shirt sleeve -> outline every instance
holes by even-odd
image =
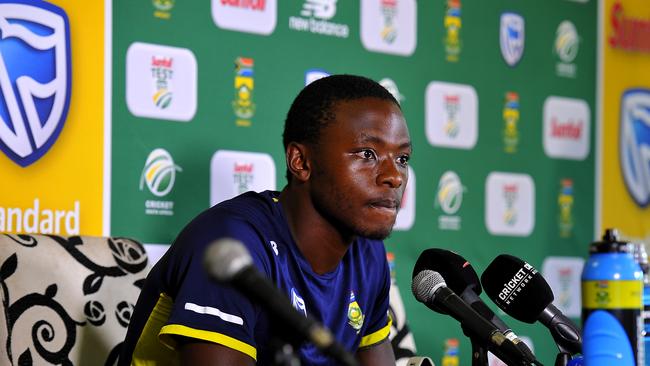
[[[379,267],[381,268],[377,277],[379,291],[377,292],[376,303],[373,313],[368,315],[369,325],[361,339],[359,349],[372,346],[382,342],[389,336],[390,330],[391,320],[388,313],[389,307],[389,299],[391,279],[385,252],[385,250],[381,250],[381,257],[377,258]]]
[[[175,289],[175,293],[171,294],[173,303],[169,318],[165,326],[160,330],[159,339],[170,347],[175,347],[174,336],[181,336],[220,344],[239,351],[257,359],[257,346],[255,340],[255,326],[260,313],[260,308],[231,286],[217,283],[209,278],[203,266],[203,256],[208,245],[217,239],[227,237],[242,241],[249,251],[255,266],[268,277],[270,263],[261,237],[249,223],[237,219],[225,218],[217,225],[211,222],[192,223],[181,234],[173,246],[177,252],[169,266],[170,270],[170,288]]]

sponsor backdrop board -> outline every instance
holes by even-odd
[[[102,235],[102,215],[104,100],[104,4],[100,2],[83,2],[59,0],[50,2],[38,1],[0,1],[0,140],[0,232],[12,232],[69,235]]]
[[[608,102],[602,104],[603,130],[601,140],[601,199],[602,205],[600,212],[601,228],[617,227],[629,238],[650,242],[650,158],[648,151],[650,143],[650,71],[650,9],[647,2],[636,0],[602,1],[603,22],[602,33],[603,42],[602,51],[603,66],[602,75],[603,93],[602,98]]]
[[[281,189],[286,183],[281,135],[283,120],[293,98],[305,84],[331,72],[361,74],[381,82],[396,95],[407,118],[414,146],[410,182],[396,228],[386,245],[395,255],[396,277],[419,352],[441,362],[445,350],[455,349],[454,337],[460,339],[460,364],[470,364],[470,346],[454,319],[430,312],[410,295],[411,269],[421,250],[431,247],[451,248],[470,260],[480,274],[499,253],[509,253],[527,260],[551,279],[558,305],[577,320],[580,294],[575,289],[581,263],[594,234],[595,97],[597,1],[471,1],[467,0],[327,1],[128,1],[113,1],[112,183],[111,234],[132,236],[148,243],[168,244],[190,219],[209,206],[246,190]],[[557,349],[543,326],[524,324],[506,317],[510,325],[529,339],[544,364],[553,364]]]
[[[163,249],[190,219],[209,206],[247,190],[280,189],[285,185],[281,130],[291,100],[305,84],[329,73],[357,73],[378,80],[399,99],[411,130],[415,150],[403,206],[387,246],[395,255],[395,271],[419,352],[439,360],[455,357],[458,346],[462,365],[470,362],[469,344],[454,320],[428,311],[409,294],[412,266],[422,249],[437,247],[452,249],[469,259],[480,273],[498,253],[511,253],[529,261],[549,279],[558,306],[575,319],[579,314],[578,286],[581,266],[594,231],[594,119],[597,4],[594,0],[537,2],[439,0],[419,3],[414,0],[345,2],[306,0],[280,3],[276,0],[179,2],[171,0],[109,2],[112,18],[111,95],[104,95],[104,4],[92,2],[1,0],[0,57],[0,195],[0,232],[130,236]],[[648,45],[625,38],[626,23],[645,28],[650,16],[639,1],[605,1],[605,13],[605,100],[612,101],[604,111],[603,173],[604,201],[601,220],[604,226],[619,226],[630,236],[648,238],[649,174],[647,170],[648,81],[643,79],[648,60]],[[507,319],[548,365],[553,363],[556,349],[544,328]],[[110,192],[102,191],[104,158],[110,160]],[[112,115],[107,135],[103,135],[105,111]],[[103,156],[104,140],[109,141],[110,156]],[[103,110],[104,97],[111,99],[110,111]]]

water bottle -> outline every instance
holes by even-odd
[[[644,243],[634,243],[634,258],[639,265],[643,273],[643,307],[642,316],[644,325],[643,328],[643,341],[645,349],[645,365],[650,366],[650,278],[649,271],[650,267],[647,252]]]
[[[634,258],[634,244],[619,240],[617,230],[607,228],[602,241],[592,243],[589,249],[590,255],[584,267],[582,275],[582,295],[583,349],[586,363],[591,366],[625,366],[644,365],[643,320],[641,315],[643,307],[643,272]]]

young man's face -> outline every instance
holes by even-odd
[[[352,234],[378,239],[382,239],[388,236],[392,229],[408,178],[407,163],[411,153],[411,142],[404,118],[400,110],[392,101],[375,98],[365,98],[356,100],[336,102],[333,108],[335,120],[322,130],[318,146],[314,149],[313,160],[313,170],[310,180],[312,200],[317,210],[334,225]]]

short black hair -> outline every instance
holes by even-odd
[[[283,135],[283,144],[285,151],[290,142],[317,144],[322,130],[335,120],[334,107],[336,102],[354,100],[371,97],[391,101],[400,109],[400,104],[390,92],[378,83],[366,77],[354,75],[342,74],[329,76],[316,80],[305,87],[294,100],[286,117]],[[287,168],[286,175],[287,180],[291,182],[291,174]]]

